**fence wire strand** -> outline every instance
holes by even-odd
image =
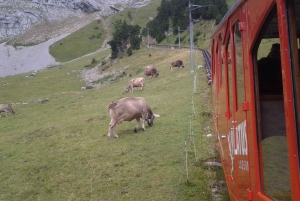
[[[197,73],[196,75],[193,82],[194,92],[192,96],[192,111],[190,115],[190,119],[189,136],[191,144],[191,145],[193,148],[195,159],[196,163],[198,161],[196,149],[194,132],[193,123],[195,116],[195,114],[194,95],[196,92],[196,81],[198,78]],[[186,138],[184,144],[185,142],[184,148],[185,154],[184,163],[182,167],[182,171],[180,175],[176,190],[175,195],[173,200],[176,201],[180,188],[180,184],[185,170],[186,177],[187,181],[188,184],[189,180],[188,163],[188,151],[187,144],[187,140]]]

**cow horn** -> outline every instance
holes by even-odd
[[[153,114],[155,118],[156,117],[160,117],[160,115],[158,114]]]

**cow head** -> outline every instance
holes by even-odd
[[[15,112],[12,108],[10,104],[9,103],[8,108],[9,112],[13,114],[15,114]]]
[[[161,116],[157,114],[153,114],[152,112],[149,112],[148,115],[147,122],[149,126],[152,126],[154,121],[155,116],[156,117],[160,117]]]
[[[127,93],[131,91],[131,86],[127,86],[125,89],[124,93]]]
[[[159,76],[159,73],[157,72],[156,71],[155,78]]]
[[[129,88],[125,88],[125,89],[124,93],[128,93],[129,92]]]
[[[148,117],[147,122],[149,126],[152,126],[153,124],[154,119],[154,115],[152,114],[153,115],[148,115]]]

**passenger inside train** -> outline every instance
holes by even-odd
[[[259,92],[262,99],[264,95],[281,95],[283,94],[282,81],[281,69],[280,60],[280,44],[275,42],[272,46],[270,51],[266,58],[264,57],[257,61],[258,68],[259,90]]]

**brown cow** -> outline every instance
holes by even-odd
[[[177,60],[177,61],[171,63],[170,70],[173,70],[174,66],[175,67],[181,68],[179,67],[184,68],[183,62],[181,60]]]
[[[140,118],[142,118],[142,128],[145,132],[145,127],[144,122],[147,121],[148,125],[152,126],[155,117],[159,117],[159,115],[153,113],[151,109],[145,99],[141,97],[127,97],[112,102],[108,105],[108,109],[110,116],[111,120],[109,125],[108,136],[110,138],[112,133],[116,139],[118,136],[115,130],[115,126],[118,124],[122,123],[124,121],[131,121],[136,118],[137,124],[134,129],[134,132],[137,132],[138,128],[140,124]]]
[[[142,77],[138,77],[140,78],[135,78],[129,81],[129,82],[126,88],[125,89],[125,93],[132,92],[133,92],[133,88],[136,87],[141,87],[141,90],[143,90],[144,85],[145,87],[144,82],[144,78]]]
[[[145,71],[144,71],[146,76],[152,76],[152,79],[155,74],[155,78],[159,76],[159,73],[157,69],[154,65],[150,65],[152,66],[147,66],[145,67]]]
[[[0,104],[0,118],[1,116],[1,112],[5,112],[6,113],[6,117],[8,113],[15,114],[15,113],[10,104]]]

